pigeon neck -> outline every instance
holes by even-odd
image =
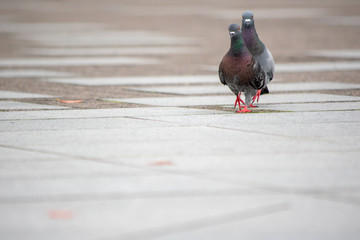
[[[242,52],[243,52],[244,47],[244,43],[242,37],[235,37],[231,39],[231,48],[230,48],[232,53],[235,55],[237,55],[241,53]]]
[[[264,51],[265,47],[264,45],[259,38],[255,28],[254,26],[250,28],[243,28],[242,33],[242,37],[243,37],[245,42],[248,49],[251,53],[252,55],[256,55],[260,54]]]

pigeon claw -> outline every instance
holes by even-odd
[[[248,109],[246,105],[245,105],[244,109],[237,111],[237,113],[247,113],[252,111]]]

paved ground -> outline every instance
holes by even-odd
[[[92,239],[97,240],[120,239],[170,239],[359,239],[360,235],[360,79],[360,50],[358,44],[360,33],[360,3],[356,0],[284,1],[216,1],[194,0],[154,1],[77,0],[73,1],[0,0],[0,235],[2,239]],[[234,97],[226,87],[221,85],[217,77],[217,65],[229,47],[228,24],[240,21],[241,12],[248,9],[254,10],[258,33],[273,53],[276,63],[276,75],[269,87],[271,93],[261,97],[258,107],[248,114],[236,114],[233,108]]]

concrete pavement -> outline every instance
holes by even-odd
[[[307,1],[303,2],[279,0],[270,3],[263,1],[248,4],[237,1],[187,1],[155,2],[101,1],[42,2],[32,1],[2,1],[0,5],[0,40],[3,54],[0,64],[0,239],[122,239],[154,239],[158,240],[197,239],[358,239],[360,235],[360,164],[360,102],[358,54],[346,54],[351,49],[358,51],[359,15],[360,4],[356,1]],[[227,25],[236,20],[245,6],[259,16],[257,27],[282,68],[269,86],[270,94],[262,96],[253,113],[237,114],[233,108],[235,97],[218,82],[214,68],[228,47]],[[340,33],[334,37],[334,29]]]

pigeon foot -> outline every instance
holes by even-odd
[[[245,113],[250,112],[252,111],[248,109],[246,105],[244,108],[245,109],[243,109],[239,111],[236,112],[238,113]]]
[[[253,108],[254,107],[258,107],[258,106],[250,104],[250,105],[248,106]],[[244,106],[246,105],[242,106],[240,107],[242,108],[246,107]]]
[[[240,95],[241,97],[241,92],[239,92],[240,93],[236,96],[236,100],[234,106],[235,109],[238,104],[239,106],[239,110],[241,110],[242,106],[241,107],[241,103],[245,105],[244,101],[241,100]]]

